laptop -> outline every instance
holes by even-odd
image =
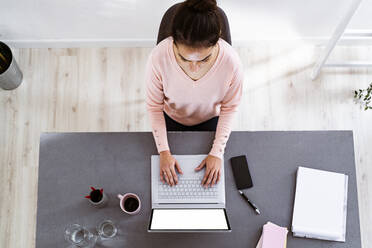
[[[148,229],[149,232],[229,232],[231,229],[225,207],[225,187],[223,159],[222,158],[221,174],[219,182],[213,186],[206,189],[201,185],[201,181],[204,177],[205,169],[195,173],[194,169],[208,156],[204,154],[202,155],[173,155],[180,165],[184,175],[178,174],[178,184],[172,187],[165,183],[161,182],[159,177],[160,171],[159,167],[160,159],[159,155],[151,155],[151,180],[152,202],[152,209]]]

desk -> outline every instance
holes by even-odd
[[[291,224],[297,166],[304,166],[349,174],[347,225],[346,243],[299,238],[294,238],[290,231],[288,235],[288,248],[302,248],[331,247],[338,248],[351,247],[356,248],[361,247],[353,141],[352,131],[342,131],[264,132],[232,132],[226,148],[225,160],[226,207],[232,229],[231,233],[218,234],[214,233],[148,233],[147,228],[151,208],[150,155],[157,153],[151,132],[99,133],[45,133],[41,135],[40,146],[37,219],[36,247],[68,247],[67,243],[64,239],[64,228],[69,224],[78,223],[93,229],[100,220],[107,218],[115,220],[119,228],[118,236],[114,240],[105,242],[96,247],[188,247],[243,247],[254,248],[261,234],[262,226],[268,221],[290,228]],[[207,154],[214,138],[214,132],[168,132],[168,139],[172,154]],[[234,183],[229,158],[242,154],[246,154],[253,180],[254,187],[245,191],[250,199],[259,206],[262,214],[258,217],[238,193]],[[134,192],[139,195],[143,204],[140,214],[132,217],[121,212],[116,193]],[[107,208],[95,209],[83,198],[89,191],[90,186],[101,187],[109,194],[110,200]]]

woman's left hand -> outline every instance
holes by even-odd
[[[220,178],[221,168],[221,159],[217,157],[208,154],[207,158],[204,159],[199,166],[195,168],[195,171],[199,171],[205,166],[206,168],[204,177],[201,183],[206,189],[209,185],[210,187],[212,186],[218,182]]]

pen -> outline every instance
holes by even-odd
[[[258,214],[259,216],[260,212],[256,205],[250,201],[246,195],[240,190],[238,190],[240,194],[249,204],[255,211],[257,215]]]

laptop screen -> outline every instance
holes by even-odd
[[[149,231],[191,231],[195,230],[206,231],[225,231],[230,230],[230,228],[225,210],[226,209],[153,209],[149,227]]]

